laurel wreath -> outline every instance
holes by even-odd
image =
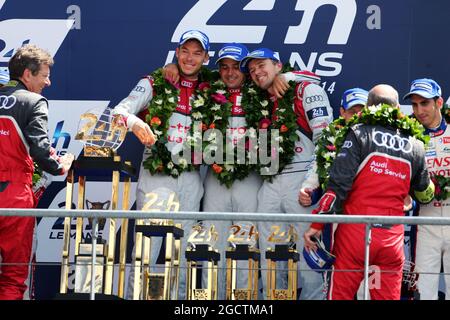
[[[450,178],[439,175],[435,175],[431,177],[431,179],[435,186],[435,199],[439,201],[446,200],[450,195]]]
[[[284,95],[282,99],[278,99],[278,106],[275,110],[274,104],[269,98],[267,92],[257,87],[253,82],[244,87],[243,93],[242,104],[244,107],[257,109],[249,118],[248,122],[253,123],[259,123],[259,134],[266,133],[268,146],[273,139],[279,143],[278,151],[272,148],[268,152],[272,161],[278,161],[279,165],[277,173],[282,171],[287,164],[291,163],[295,153],[294,147],[298,137],[296,130],[298,126],[296,122],[297,118],[293,107],[295,95],[295,89],[297,84],[293,81],[289,81],[289,88]],[[276,173],[270,172],[270,165],[263,164],[258,160],[257,169],[263,179],[271,181]],[[294,69],[287,64],[282,67],[282,72],[292,71]],[[275,129],[277,136],[272,137],[272,129]]]
[[[450,106],[446,104],[445,103],[441,109],[441,113],[443,117],[447,123],[450,123]]]
[[[322,190],[326,190],[329,179],[329,171],[332,164],[343,144],[347,135],[349,128],[356,124],[380,125],[386,127],[390,127],[396,129],[405,134],[412,136],[426,144],[429,140],[429,136],[424,134],[424,128],[418,121],[403,114],[399,109],[386,104],[366,107],[356,114],[346,123],[342,117],[335,120],[326,128],[322,132],[321,136],[317,143],[316,152],[317,172]]]
[[[229,126],[228,120],[232,113],[232,108],[233,104],[230,101],[230,94],[224,82],[220,79],[217,72],[213,72],[213,79],[210,83],[209,88],[195,97],[195,101],[202,98],[206,101],[204,110],[202,127],[204,131],[210,129],[214,129],[219,130],[223,138],[221,151],[217,147],[218,141],[216,141],[217,137],[213,134],[207,135],[203,145],[203,152],[211,155],[224,161],[221,163],[214,163],[210,165],[213,173],[220,183],[230,188],[236,180],[242,180],[248,176],[250,172],[255,171],[256,165],[251,163],[250,159],[252,151],[257,152],[258,144],[251,146],[243,141],[246,146],[245,150],[239,150],[230,137]],[[241,107],[244,109],[247,132],[256,139],[256,130],[260,118],[258,108],[253,108],[252,106],[245,103],[245,88],[249,82],[245,82],[241,89],[242,99]],[[244,151],[244,163],[238,156],[239,151]],[[222,157],[218,157],[217,152],[222,152]],[[231,163],[226,161],[232,159]],[[245,139],[244,135],[241,139]],[[242,144],[238,142],[237,145]]]
[[[260,146],[257,134],[258,129],[267,133],[267,140],[270,141],[272,132],[268,129],[277,129],[280,134],[276,138],[279,142],[278,153],[272,153],[273,157],[278,156],[279,165],[279,172],[283,169],[285,165],[291,162],[294,154],[294,145],[298,138],[295,132],[297,119],[293,110],[295,82],[290,82],[290,88],[285,94],[284,99],[280,100],[277,110],[273,110],[273,104],[270,100],[266,91],[259,88],[251,81],[247,80],[241,88],[241,106],[245,114],[247,134],[250,139],[249,143],[245,143],[245,164],[238,156],[238,149],[229,138],[228,130],[228,120],[231,115],[232,104],[229,100],[230,95],[224,82],[219,79],[218,73],[214,73],[208,90],[200,91],[195,97],[194,101],[200,100],[205,101],[202,121],[204,130],[211,129],[220,130],[223,138],[223,160],[233,158],[233,163],[215,163],[211,164],[213,175],[223,184],[229,188],[237,180],[241,180],[247,177],[252,171],[262,173],[263,179],[272,179],[273,176],[265,174],[269,169],[266,164],[257,163],[251,156],[256,155]],[[203,152],[209,153],[215,147],[213,142],[215,137],[209,136],[203,144]],[[283,72],[292,71],[288,64],[283,67]],[[258,141],[252,145],[251,140]],[[232,155],[226,154],[231,151]]]
[[[157,139],[156,143],[151,148],[151,154],[143,163],[144,168],[149,170],[151,174],[162,173],[176,178],[183,172],[196,170],[198,166],[191,159],[187,160],[181,157],[176,164],[172,159],[172,155],[166,147],[168,141],[167,134],[169,127],[169,120],[177,106],[180,90],[165,80],[162,74],[162,70],[160,68],[151,74],[154,81],[153,86],[155,94],[148,106],[148,114],[146,117],[146,121],[150,126]],[[193,120],[203,118],[205,101],[198,100],[191,104],[192,109],[191,116]],[[197,88],[195,95],[200,95],[201,91],[205,90],[207,82],[200,81],[208,81],[210,77],[210,72],[206,68],[202,67],[199,77],[200,83]],[[196,147],[201,141],[202,137],[194,132],[194,125],[191,125],[190,131],[186,143],[191,147]]]

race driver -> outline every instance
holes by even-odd
[[[248,49],[241,43],[226,43],[219,51],[216,63],[219,68],[218,75],[225,85],[229,95],[229,100],[232,104],[231,109],[231,114],[228,119],[227,139],[232,140],[235,146],[238,140],[245,138],[245,134],[248,128],[245,110],[250,106],[243,106],[241,101],[245,101],[243,86],[247,86],[250,80],[245,72],[241,71],[239,65],[240,61],[248,55]],[[251,171],[247,177],[235,180],[231,186],[226,186],[220,182],[210,167],[207,173],[204,183],[203,211],[210,212],[257,212],[257,195],[262,183],[259,173]],[[227,241],[230,231],[235,232],[239,228],[239,234],[255,234],[253,223],[241,221],[202,221],[204,227],[208,231],[213,224],[219,235],[219,239],[215,246],[221,254],[221,261],[219,271],[219,279],[225,280],[225,253],[227,246]],[[294,72],[276,75],[272,84],[271,88],[276,96],[281,98],[289,86],[288,79],[301,83],[304,79],[301,72]],[[178,68],[173,64],[165,65],[165,76],[175,83],[179,82]],[[246,266],[240,267],[238,263],[237,287],[247,287],[247,275]],[[220,281],[218,299],[225,299],[225,281]],[[206,272],[202,272],[203,288],[207,282]],[[248,165],[244,163],[234,164],[242,167]],[[235,226],[230,230],[231,225]]]
[[[63,175],[68,171],[74,158],[72,154],[66,154],[59,158],[52,149],[48,136],[48,102],[41,94],[42,90],[50,84],[50,68],[53,64],[53,59],[49,53],[33,45],[25,45],[17,50],[9,62],[10,81],[0,88],[0,208],[34,208],[36,203],[32,188],[32,178],[34,170],[34,160],[43,170],[55,175]],[[2,264],[0,268],[0,300],[22,300],[27,287],[25,283],[29,275],[29,264],[31,260],[33,233],[35,226],[35,217],[0,216],[0,252]]]
[[[192,96],[199,83],[199,74],[203,64],[208,62],[209,39],[206,34],[198,30],[190,30],[183,33],[176,50],[177,64],[181,72],[181,76],[177,106],[168,117],[169,127],[166,134],[168,142],[162,146],[174,154],[180,150],[190,131],[181,129],[192,126],[191,110]],[[203,186],[198,170],[182,172],[177,178],[161,173],[152,174],[141,165],[138,181],[136,200],[136,209],[141,211],[149,200],[146,196],[162,188],[169,190],[175,194],[179,202],[179,211],[199,211],[201,199],[203,195]],[[164,92],[154,92],[153,87],[154,79],[148,76],[140,80],[130,94],[116,106],[113,113],[122,115],[128,127],[145,146],[143,162],[150,157],[155,157],[149,147],[155,143],[155,137],[148,124],[136,115],[147,109],[151,99],[160,99]],[[184,269],[186,262],[183,254],[181,265],[178,299],[183,299],[185,295],[185,281],[186,273]],[[150,263],[155,266],[162,240],[160,237],[153,237]],[[177,220],[177,223],[181,223],[186,235],[192,227],[194,220]],[[127,297],[136,299],[140,298],[132,295],[133,289],[134,273],[130,273]],[[182,241],[181,253],[186,251],[186,241]],[[160,198],[165,195],[161,193],[157,194]],[[164,207],[159,209],[164,211]]]
[[[372,215],[403,216],[404,200],[412,186],[418,200],[423,203],[432,201],[434,186],[429,177],[425,162],[423,144],[416,139],[390,127],[375,125],[358,124],[351,127],[342,148],[331,167],[328,188],[313,213],[321,213],[342,212],[351,215]],[[365,224],[346,224],[339,224],[335,232],[333,252],[336,258],[331,277],[328,296],[330,300],[353,300],[363,277],[365,250]],[[404,225],[381,226],[372,229],[371,237],[369,265],[376,265],[381,269],[380,278],[380,286],[370,289],[370,295],[373,300],[399,300],[400,296],[404,255],[403,245],[404,241]],[[367,104],[371,106],[386,103],[394,107],[399,107],[397,90],[388,85],[377,85],[369,91]],[[314,251],[315,245],[310,237],[320,235],[323,224],[313,223],[304,235],[306,248]]]
[[[296,81],[293,109],[295,114],[298,127],[296,131],[298,138],[294,146],[295,154],[291,162],[280,172],[275,172],[272,182],[264,181],[262,186],[258,193],[258,207],[257,212],[268,213],[309,213],[307,209],[302,207],[298,202],[298,193],[307,171],[308,164],[312,161],[315,145],[322,131],[332,121],[333,113],[326,93],[320,85],[320,77],[311,72],[301,71],[286,80]],[[254,83],[260,88],[267,91],[274,102],[274,111],[280,103],[273,94],[271,86],[275,77],[283,69],[279,58],[271,49],[261,48],[251,52],[240,62],[241,69],[247,69]],[[323,281],[321,275],[311,270],[304,260],[300,258],[299,269],[305,271],[299,272],[299,283],[302,287],[300,300],[325,299],[322,291]],[[287,224],[262,222],[258,224],[260,251],[264,252],[275,244],[267,242],[269,237],[273,231],[272,226],[277,224],[285,232],[288,228]],[[261,256],[261,273],[264,295],[268,297],[270,293],[266,292],[267,284],[267,262],[263,253]],[[287,277],[282,277],[280,272],[276,281],[282,287],[287,287]],[[302,234],[307,225],[300,223],[296,225],[298,234]],[[296,245],[299,251],[303,247],[303,239],[299,236]],[[298,78],[303,79],[299,84]]]
[[[412,105],[414,115],[422,124],[425,128],[425,133],[431,137],[426,149],[426,160],[430,177],[440,176],[450,179],[450,128],[445,118],[441,113],[444,103],[442,96],[441,88],[436,81],[426,78],[412,80],[410,92],[405,95],[403,99],[409,99]],[[450,227],[442,225],[418,225],[415,258],[416,270],[419,274],[417,286],[421,300],[438,300],[439,276],[442,261],[445,281],[445,299],[450,300],[450,233],[446,230]],[[439,200],[435,198],[431,203],[420,206],[419,216],[442,217],[450,217],[450,198]]]

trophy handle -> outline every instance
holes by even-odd
[[[254,270],[252,270],[252,275],[253,273],[255,274],[253,278],[253,300],[257,300],[258,298],[258,275],[259,265],[259,261],[255,261],[253,265],[254,265]]]
[[[143,273],[141,269],[142,262],[143,244],[143,235],[140,231],[135,234],[135,258],[133,263],[134,275],[134,279],[132,297],[133,300],[139,300],[141,288],[141,275],[143,278]],[[136,220],[136,225],[142,225],[142,219]]]
[[[151,250],[152,242],[150,237],[143,237],[142,244],[141,262],[142,268],[140,271],[141,275],[141,282],[143,283],[141,291],[142,291],[142,300],[147,300],[149,295],[150,280],[151,280],[150,276],[151,270],[150,265],[151,267]]]
[[[118,295],[120,298],[124,298],[125,275],[126,261],[127,240],[128,236],[128,219],[122,219],[120,241],[120,246],[119,267],[118,290]],[[128,175],[124,179],[124,190],[122,204],[122,210],[128,210],[129,202],[130,191],[131,179]],[[130,161],[124,163],[131,165]]]
[[[80,209],[84,209],[85,195],[85,184],[86,180],[84,176],[79,176],[78,179],[78,199],[77,208]],[[75,248],[75,255],[76,257],[79,253],[79,244],[80,244],[82,240],[83,224],[83,218],[81,217],[77,217],[76,220],[76,227]]]
[[[64,222],[63,248],[62,253],[61,277],[60,278],[60,293],[67,293],[68,285],[69,261],[70,236],[71,221],[71,217],[65,217]],[[67,176],[66,195],[66,210],[70,210],[72,206],[73,194],[73,188],[74,174],[73,169],[70,169]]]
[[[181,239],[175,239],[174,244],[175,247],[174,252],[174,259],[173,263],[174,273],[172,274],[173,278],[172,283],[174,298],[174,300],[178,300],[179,277],[180,271],[181,251]],[[180,228],[181,228],[181,224],[177,224],[176,226]]]
[[[108,240],[106,261],[105,276],[105,281],[104,294],[112,294],[113,277],[114,261],[115,248],[116,234],[116,223],[115,219],[111,218],[109,220],[109,235]],[[111,209],[116,211],[118,207],[119,192],[120,172],[116,170],[113,171],[112,184],[112,198]],[[120,156],[115,156],[113,161],[120,161]]]
[[[297,296],[297,263],[295,262],[291,259],[289,259],[288,262],[288,289],[289,297],[291,300],[295,300]]]
[[[172,262],[174,251],[174,238],[172,233],[167,233],[166,238],[166,244],[165,261],[164,284],[164,300],[170,300],[170,294],[172,286]]]

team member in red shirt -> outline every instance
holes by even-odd
[[[432,200],[434,186],[429,178],[425,162],[425,152],[423,144],[416,139],[392,128],[376,125],[357,124],[351,127],[343,145],[331,168],[328,188],[313,213],[321,213],[342,212],[351,215],[372,215],[403,216],[404,199],[408,194],[411,186],[415,191],[415,195],[420,202],[428,202]],[[350,300],[354,298],[363,277],[365,250],[365,224],[339,224],[335,232],[333,252],[336,257],[329,288],[329,299],[338,300]],[[381,270],[381,286],[370,290],[371,298],[375,300],[385,299],[398,300],[400,296],[404,255],[403,247],[404,237],[404,225],[384,226],[372,229],[369,264],[378,266]],[[395,107],[399,107],[397,90],[387,85],[379,85],[370,90],[367,104],[371,106],[381,103],[387,103]],[[306,248],[313,251],[316,247],[311,237],[321,234],[322,224],[313,223],[304,235]]]
[[[32,178],[34,170],[34,160],[43,170],[55,175],[61,175],[66,173],[70,167],[74,157],[71,153],[61,157],[57,156],[52,148],[48,136],[47,120],[48,116],[48,102],[41,94],[42,90],[50,84],[50,68],[53,64],[53,59],[48,53],[33,45],[27,45],[17,50],[9,62],[10,80],[4,87],[0,88],[0,208],[34,208],[36,200],[32,190]],[[0,279],[0,299],[22,299],[27,287],[25,283],[28,276],[29,264],[31,259],[33,231],[35,226],[35,217],[14,217],[0,216],[0,253],[2,260]]]

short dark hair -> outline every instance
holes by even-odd
[[[54,63],[52,56],[46,51],[40,48],[35,45],[28,44],[23,46],[18,49],[9,62],[9,70],[11,79],[18,79],[23,76],[25,69],[29,69],[33,75],[37,75],[42,65],[52,66]]]

